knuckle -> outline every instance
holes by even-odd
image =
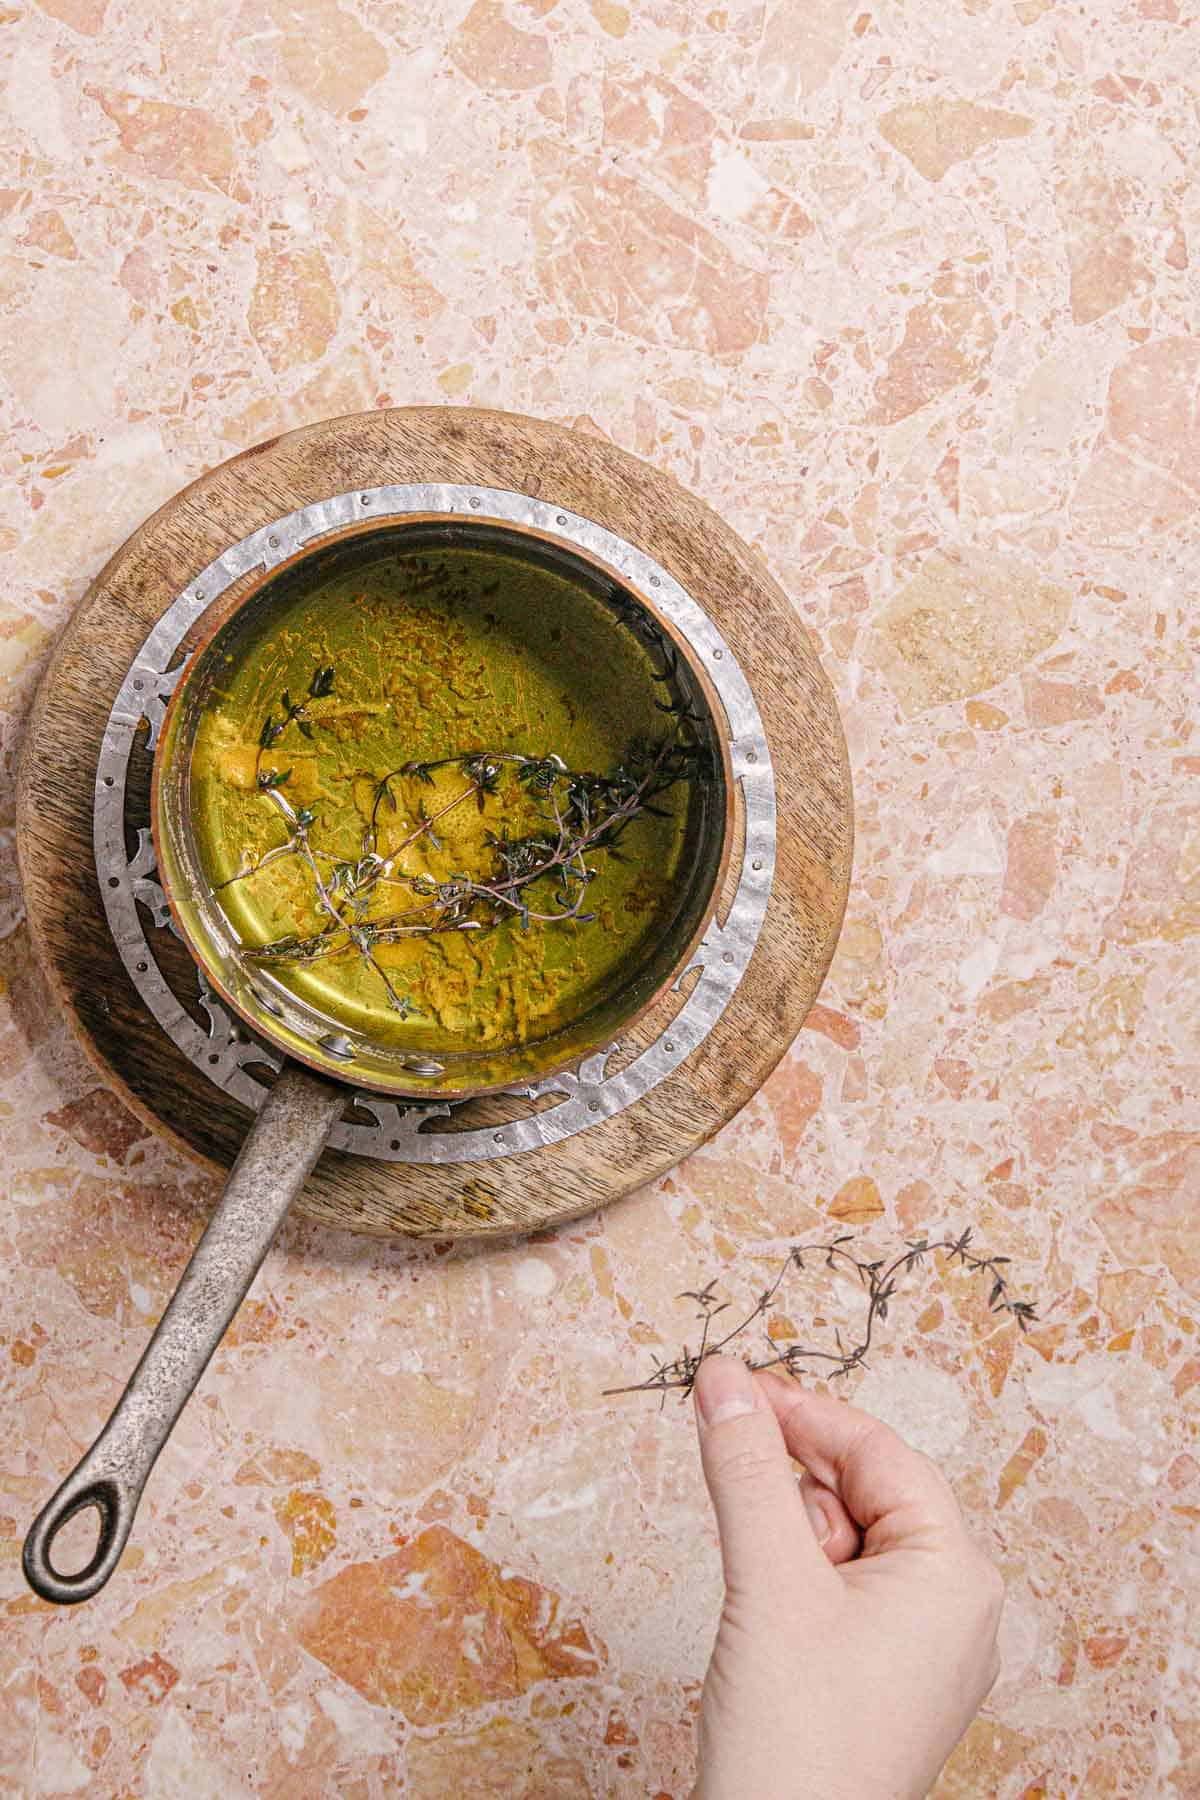
[[[1006,1584],[996,1564],[970,1538],[962,1537],[947,1567],[947,1573],[964,1623],[970,1619],[981,1635],[995,1636],[1006,1595]]]
[[[1006,1594],[1005,1582],[996,1565],[981,1552],[975,1551],[974,1556],[974,1584],[985,1619],[993,1628],[998,1624]]]
[[[929,1455],[922,1451],[916,1452],[926,1478],[941,1497],[950,1503],[958,1511],[958,1503],[952,1484],[941,1466]]]

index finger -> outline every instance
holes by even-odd
[[[879,1549],[888,1544],[928,1542],[963,1530],[962,1516],[949,1483],[931,1462],[880,1421],[843,1401],[800,1387],[793,1379],[765,1372],[757,1377],[780,1425],[790,1455],[840,1496],[848,1512],[868,1537],[865,1549]]]

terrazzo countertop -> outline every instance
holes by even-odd
[[[787,1245],[854,1224],[883,1251],[903,1235],[971,1224],[1042,1310],[1024,1344],[951,1269],[924,1273],[850,1391],[940,1458],[1009,1579],[1002,1680],[938,1786],[942,1797],[1200,1795],[1196,1701],[1200,1218],[1196,638],[1200,220],[1194,0],[729,1],[706,11],[679,0],[482,0],[414,6],[310,0],[32,0],[0,11],[9,116],[0,182],[6,481],[0,500],[0,699],[3,733],[0,1310],[0,1788],[18,1796],[685,1796],[697,1698],[719,1594],[717,1555],[686,1408],[600,1397],[692,1331],[680,1292],[710,1277],[750,1295]],[[69,1037],[32,960],[15,865],[11,781],[24,719],[51,641],[105,557],[149,511],[207,466],[282,429],[334,413],[437,399],[533,412],[611,438],[678,476],[756,546],[811,628],[840,699],[855,771],[859,846],[849,916],[822,1000],[780,1072],[720,1138],[669,1179],[584,1224],[507,1248],[441,1254],[289,1225],[157,1469],[121,1571],[95,1603],[54,1612],[24,1591],[18,1553],[27,1521],[105,1416],[181,1269],[216,1187],[109,1098]],[[787,1318],[853,1320],[854,1292],[789,1293]]]

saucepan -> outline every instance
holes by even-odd
[[[176,1291],[106,1426],[33,1523],[23,1548],[26,1579],[47,1600],[72,1604],[96,1594],[117,1566],[150,1470],[328,1138],[360,1089],[423,1105],[522,1088],[573,1067],[632,1027],[685,971],[716,906],[733,838],[733,783],[724,711],[690,645],[648,595],[583,551],[533,527],[431,513],[348,527],[233,586],[198,620],[154,748],[151,812],[158,873],[177,931],[207,982],[254,1036],[286,1058]],[[84,1508],[99,1515],[96,1549],[78,1573],[61,1573],[51,1558],[57,1532]]]

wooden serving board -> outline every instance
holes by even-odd
[[[18,846],[32,933],[53,986],[104,1081],[146,1122],[219,1169],[231,1164],[250,1122],[249,1112],[206,1080],[162,1032],[132,987],[109,935],[93,864],[92,805],[99,746],[115,694],[139,645],[182,587],[231,542],[308,503],[354,488],[406,482],[474,483],[515,490],[590,517],[655,557],[696,597],[730,642],[756,694],[774,762],[780,806],[774,888],[760,940],[746,975],[715,1029],[677,1072],[629,1109],[559,1144],[485,1163],[408,1165],[326,1152],[298,1204],[310,1218],[362,1231],[453,1238],[531,1231],[597,1208],[669,1170],[729,1120],[753,1095],[799,1031],[828,967],[843,916],[852,854],[852,802],[845,746],[834,700],[803,625],[753,552],[713,512],[665,475],[603,440],[514,414],[454,408],[410,408],[343,417],[286,434],[228,460],[177,495],[133,534],[94,580],[57,647],[36,697],[18,783]]]

